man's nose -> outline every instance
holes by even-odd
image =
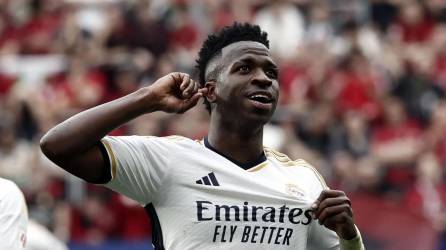
[[[252,83],[262,87],[267,87],[271,85],[272,85],[272,80],[267,76],[263,70],[259,69],[257,70],[256,70],[254,75],[251,81],[252,81]]]

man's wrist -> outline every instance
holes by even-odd
[[[340,249],[343,250],[363,250],[365,249],[363,244],[361,235],[359,231],[356,226],[354,226],[356,234],[356,236],[348,240],[343,238],[340,239]]]
[[[341,228],[339,232],[337,232],[338,236],[342,239],[347,240],[355,239],[353,238],[357,237],[358,233],[354,224],[352,226],[346,227]]]
[[[142,114],[154,112],[160,110],[160,107],[159,102],[150,87],[144,87],[139,89],[133,93],[135,97],[134,97],[138,108],[137,109],[140,114]]]

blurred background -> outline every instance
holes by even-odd
[[[273,56],[280,66],[281,99],[277,112],[266,129],[265,143],[295,158],[304,158],[319,170],[332,188],[345,190],[352,200],[356,220],[368,249],[402,249],[429,250],[446,249],[446,115],[446,0],[296,0],[292,1],[240,0],[155,0],[151,1],[87,0],[0,0],[0,176],[15,181],[24,192],[31,218],[48,228],[54,235],[74,249],[150,249],[151,227],[144,210],[131,200],[98,186],[88,185],[60,170],[44,157],[38,146],[39,139],[51,127],[78,112],[125,95],[172,71],[182,71],[196,76],[194,64],[199,47],[207,34],[236,21],[257,23],[268,32]],[[203,104],[181,116],[156,113],[141,117],[114,131],[113,135],[136,134],[161,136],[175,134],[200,139],[207,134],[208,115]]]

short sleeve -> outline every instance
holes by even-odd
[[[310,225],[310,229],[308,243],[308,249],[313,250],[331,250],[340,249],[340,240],[336,233],[333,231],[318,223],[319,222],[315,220],[314,219]]]
[[[126,136],[107,136],[101,140],[106,150],[110,167],[112,179],[105,186],[134,200],[144,206],[152,201],[156,195],[168,171],[169,163],[173,150],[173,141],[167,139],[162,137]]]
[[[317,220],[312,220],[309,231],[308,244],[308,249],[313,250],[363,250],[364,248],[360,234],[359,230],[356,228],[358,235],[359,236],[352,240],[340,240],[339,236],[333,231],[324,226],[319,224]],[[305,162],[307,167],[313,171],[313,177],[311,181],[311,198],[315,201],[319,196],[322,191],[329,189],[323,177],[319,174],[317,170],[309,164]]]
[[[340,242],[339,238],[335,232],[329,229],[324,226],[319,224],[317,220],[312,220],[309,231],[308,244],[308,249],[313,250],[329,250],[340,249]],[[310,195],[312,200],[316,201],[320,194],[324,190],[329,189],[324,179],[316,169],[308,163],[304,162],[306,167],[312,171],[312,178],[309,178],[310,183],[308,183],[310,187],[311,193]]]

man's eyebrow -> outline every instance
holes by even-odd
[[[239,59],[234,62],[234,64],[243,63],[252,63],[256,61],[256,59],[255,58],[251,56],[247,56]],[[266,64],[271,67],[275,69],[278,69],[278,67],[272,60],[268,59],[264,60],[263,58],[261,62],[266,61]]]

